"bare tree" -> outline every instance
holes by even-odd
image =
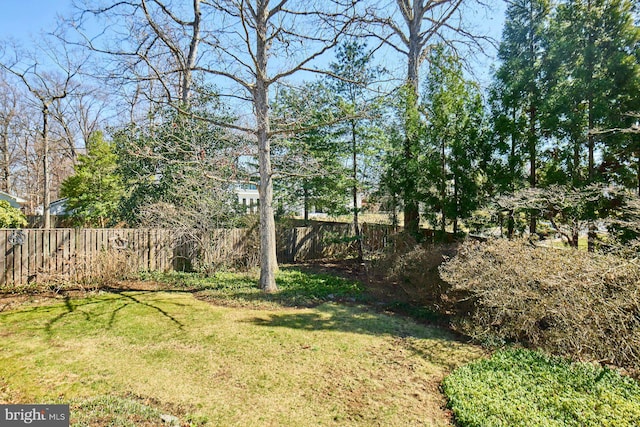
[[[205,1],[197,0],[177,5],[170,2],[159,0],[105,1],[101,3],[94,1],[78,0],[79,15],[71,24],[80,33],[81,42],[67,38],[67,43],[84,45],[94,52],[103,54],[93,67],[95,73],[118,90],[131,105],[131,110],[147,102],[164,102],[188,105],[191,96],[199,58],[198,49],[211,34],[202,34],[202,13],[201,8]],[[96,20],[106,29],[98,36],[91,36],[83,30],[85,21]]]
[[[2,61],[0,61],[0,67],[18,78],[31,94],[40,107],[41,117],[42,168],[43,178],[43,228],[50,228],[51,224],[50,211],[51,193],[49,144],[50,140],[50,122],[52,105],[59,100],[64,98],[77,87],[73,79],[78,72],[79,66],[71,57],[66,49],[62,52],[57,52],[51,45],[44,45],[48,63],[43,62],[36,54],[26,54],[15,46],[10,47],[6,45],[2,47]]]
[[[56,135],[62,143],[66,157],[75,163],[80,148],[85,147],[91,134],[106,126],[108,99],[96,88],[87,86],[83,88],[78,88],[67,97],[58,99],[51,105],[51,114],[57,125],[55,131],[60,135]]]
[[[40,139],[39,124],[37,119],[38,111],[34,109],[32,105],[24,105],[23,113],[18,117],[17,131],[14,137],[15,153],[15,161],[13,165],[13,183],[16,193],[24,197],[27,201],[27,212],[34,213],[37,206],[41,204],[42,190],[42,174],[40,156],[40,150],[37,143]]]
[[[20,95],[16,87],[4,78],[0,82],[0,148],[2,155],[1,163],[2,190],[7,193],[11,192],[12,186],[12,153],[14,150],[14,140],[19,127],[19,117],[21,106],[19,101]]]
[[[353,12],[355,2],[343,0],[277,0],[224,0],[218,1],[194,0],[190,7],[180,7],[158,0],[141,0],[122,2],[112,2],[107,6],[90,10],[96,14],[140,16],[137,23],[145,28],[144,37],[125,55],[123,51],[98,46],[94,39],[90,44],[96,50],[141,61],[154,76],[165,91],[165,100],[172,101],[177,98],[184,104],[195,73],[218,86],[220,94],[246,113],[234,122],[221,122],[216,124],[250,135],[257,145],[259,169],[261,266],[260,285],[265,292],[276,292],[275,274],[277,269],[271,153],[271,142],[280,132],[271,128],[271,114],[269,108],[269,96],[274,85],[302,72],[321,72],[316,61],[337,44],[340,36],[353,21],[348,15]],[[172,103],[175,107],[189,113],[180,103]],[[180,88],[180,97],[175,97],[176,85]],[[156,61],[161,55],[164,62]],[[192,18],[180,18],[186,14]]]

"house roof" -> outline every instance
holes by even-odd
[[[0,200],[5,200],[9,201],[12,206],[16,207],[20,207],[20,205],[28,203],[26,202],[28,201],[24,199],[14,195],[1,191],[0,192]]]

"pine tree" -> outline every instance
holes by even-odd
[[[117,157],[114,153],[110,143],[105,141],[101,132],[96,132],[91,135],[87,144],[87,154],[78,156],[78,161],[75,167],[75,173],[64,181],[61,186],[61,195],[67,198],[66,206],[72,217],[83,226],[91,225],[103,228],[117,216],[118,205],[123,194],[124,190],[121,177],[116,173],[117,163]]]
[[[371,65],[372,52],[368,51],[365,44],[354,40],[343,43],[338,48],[336,62],[330,64],[330,68],[333,73],[332,85],[335,92],[340,99],[342,112],[348,118],[341,126],[340,131],[348,142],[350,148],[352,209],[353,221],[359,260],[363,260],[362,240],[359,217],[360,210],[359,199],[364,189],[364,166],[365,157],[370,148],[366,144],[371,144],[375,139],[375,125],[371,118],[375,116],[378,103],[370,93],[370,86],[383,71]]]
[[[539,185],[539,155],[541,147],[541,129],[540,124],[544,102],[543,68],[545,37],[550,11],[550,0],[516,0],[509,3],[506,13],[506,20],[498,55],[501,64],[496,73],[496,80],[493,91],[494,119],[494,126],[501,143],[501,149],[507,157],[507,180],[511,184],[507,190],[513,191],[521,186],[518,182],[521,175],[521,154],[528,158],[529,186],[533,188]],[[530,219],[529,232],[536,233],[536,218],[532,215]],[[509,236],[513,231],[513,223],[510,215]]]
[[[424,98],[425,114],[427,118],[423,154],[423,168],[426,172],[422,177],[421,185],[427,207],[432,210],[432,221],[436,220],[433,213],[439,212],[440,231],[444,233],[450,219],[455,234],[460,231],[459,219],[467,219],[478,206],[481,195],[481,177],[480,164],[481,154],[485,153],[484,116],[484,108],[480,93],[476,86],[465,80],[460,59],[440,47],[432,53]]]
[[[281,212],[286,214],[288,210],[302,206],[305,221],[309,219],[309,213],[312,207],[330,214],[345,214],[348,201],[349,171],[344,165],[350,151],[340,140],[334,125],[340,110],[335,94],[324,81],[316,81],[291,89],[283,88],[278,91],[272,106],[274,119],[273,127],[278,131],[282,132],[284,136],[274,141],[273,156],[278,179],[274,179],[274,188]],[[286,129],[296,129],[290,132]]]

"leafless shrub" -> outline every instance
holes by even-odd
[[[456,293],[459,320],[455,327],[479,340],[492,342],[515,341],[558,354],[585,360],[593,360],[631,368],[640,368],[640,268],[638,262],[610,254],[594,254],[576,250],[535,247],[524,241],[494,240],[487,243],[468,242],[460,250],[455,258],[440,267],[440,274],[451,286],[451,293]]]
[[[240,215],[234,202],[234,195],[229,188],[208,188],[196,192],[192,188],[201,189],[202,187],[190,180],[190,186],[185,186],[181,204],[162,202],[158,202],[142,206],[139,215],[142,226],[153,228],[163,228],[171,231],[173,241],[177,243],[174,249],[174,267],[178,270],[197,271],[208,275],[223,267],[231,267],[239,261],[236,259],[244,256],[241,245],[229,238]]]
[[[372,272],[376,275],[380,276],[400,287],[411,301],[425,306],[439,312],[447,311],[447,303],[446,296],[449,290],[450,286],[440,278],[438,267],[449,258],[456,254],[458,243],[440,244],[420,244],[408,234],[399,234],[392,237],[391,243],[384,253],[372,262]]]
[[[107,286],[111,286],[122,280],[134,278],[138,272],[132,259],[134,255],[130,250],[121,250],[111,249],[85,255],[75,254],[67,262],[63,269],[44,269],[37,274],[34,281],[37,287],[45,287],[58,291],[74,289],[93,290]]]

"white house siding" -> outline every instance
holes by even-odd
[[[238,197],[238,203],[246,207],[248,213],[258,213],[259,197],[259,193],[256,185],[252,184],[241,184],[235,187],[235,191]]]

